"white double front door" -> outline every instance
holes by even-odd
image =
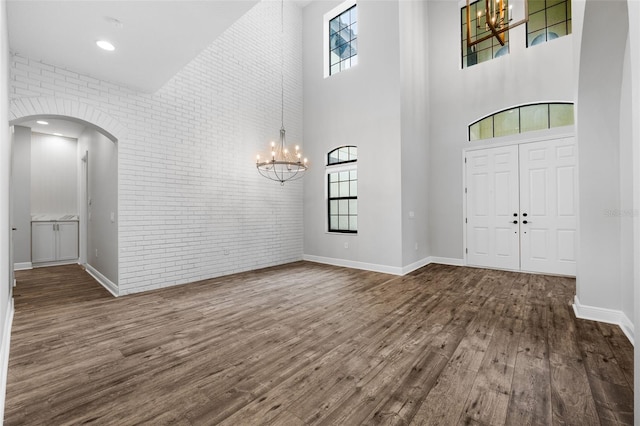
[[[471,265],[505,269],[576,276],[577,216],[577,155],[574,137],[562,139],[470,151],[466,152],[466,209],[467,263]]]

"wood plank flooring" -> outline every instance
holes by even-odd
[[[403,277],[302,262],[114,299],[76,264],[18,272],[5,413],[5,425],[56,425],[60,424],[297,425],[413,424],[418,425],[598,425],[633,424],[633,348],[618,327],[576,319],[570,305],[576,288],[573,279],[437,265],[430,265]]]

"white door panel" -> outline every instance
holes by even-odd
[[[467,156],[467,223],[468,263],[472,265],[513,269],[519,269],[518,224],[512,223],[518,219],[513,214],[518,212],[518,149],[512,146],[469,152]]]
[[[547,141],[472,151],[467,152],[466,167],[467,211],[467,263],[471,265],[575,276],[576,268],[577,216],[577,155],[574,138]]]
[[[568,139],[538,142],[520,145],[520,179],[521,183],[520,196],[521,218],[521,268],[526,271],[570,275],[576,275],[576,258],[575,254],[577,219],[576,183],[577,179],[577,154],[573,137]]]

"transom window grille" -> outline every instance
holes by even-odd
[[[540,103],[520,106],[502,111],[486,117],[471,124],[468,129],[469,133],[469,141],[479,140],[516,134],[532,131],[572,125],[574,124],[574,105],[571,103]]]
[[[328,228],[329,232],[349,233],[357,233],[358,202],[357,183],[357,148],[354,146],[344,146],[336,149],[328,153],[327,173],[328,197]]]
[[[327,159],[327,164],[331,165],[349,162],[353,162],[357,160],[357,147],[353,146],[346,146],[335,149],[328,154]]]
[[[465,68],[505,55],[509,53],[509,31],[504,32],[505,40],[505,44],[503,47],[496,38],[492,37],[471,47],[467,46],[467,23],[466,6],[462,7],[460,16],[461,22],[461,37],[462,67]],[[480,0],[470,4],[471,30],[472,40],[476,40],[491,34],[490,30],[486,25],[484,13],[485,4],[485,0]],[[505,7],[508,11],[508,2],[504,1]],[[483,13],[481,18],[478,17],[478,11]]]
[[[356,65],[358,61],[357,50],[357,36],[358,32],[357,11],[356,4],[329,21],[329,62],[330,66],[328,75],[332,75]]]
[[[572,19],[571,0],[528,0],[529,20],[527,24],[527,46],[533,46],[566,35],[571,34],[572,28]]]

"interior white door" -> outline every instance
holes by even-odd
[[[520,266],[519,251],[519,229],[518,146],[508,146],[468,152],[466,156],[466,186],[467,208],[466,224],[467,246],[467,262],[471,265],[518,270]]]
[[[577,201],[577,152],[574,138],[563,139],[524,144],[520,145],[520,184],[521,230],[521,269],[525,271],[569,275],[576,275]]]

